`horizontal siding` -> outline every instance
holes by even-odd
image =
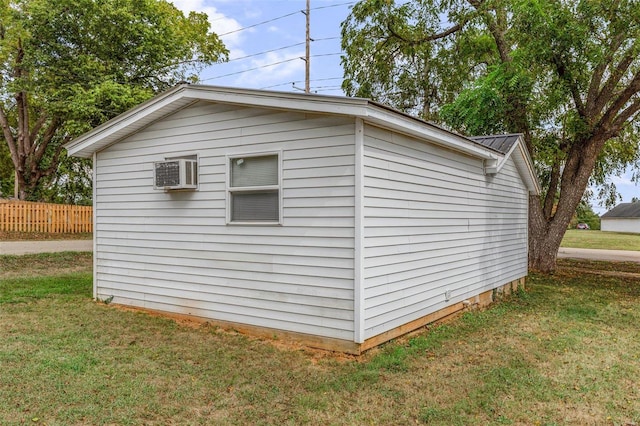
[[[364,167],[364,272],[365,338],[369,338],[526,275],[527,271],[527,228],[528,194],[513,162],[509,161],[497,176],[484,176],[482,161],[428,144],[415,141],[408,137],[368,126],[365,132]],[[445,300],[446,291],[451,292],[451,299]]]
[[[99,153],[96,171],[96,189],[97,297],[114,296],[114,302],[227,321],[349,340],[353,341],[354,165],[354,125],[352,121],[325,116],[208,104],[201,102],[158,122]],[[239,226],[225,224],[226,155],[278,150],[283,154],[283,226]],[[168,193],[153,189],[153,162],[184,153],[197,154],[199,162],[199,187],[197,191]]]
[[[640,219],[632,218],[602,218],[601,221],[601,231],[615,232],[636,233],[640,233]]]

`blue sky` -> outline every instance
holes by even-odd
[[[229,62],[210,66],[201,73],[201,83],[222,86],[289,91],[299,91],[304,89],[305,62],[301,58],[305,56],[305,32],[306,18],[302,12],[306,7],[306,0],[173,0],[174,5],[185,12],[196,11],[207,13],[213,31],[220,35],[230,52]],[[343,0],[311,0],[310,26],[311,44],[311,58],[310,85],[313,92],[329,95],[344,95],[340,88],[343,74],[340,62],[340,25],[346,18],[355,1]],[[630,202],[633,197],[640,197],[640,188],[630,181],[631,172],[621,175],[610,178],[616,185],[624,202]],[[594,203],[594,211],[602,215],[607,209]]]
[[[206,84],[236,87],[290,91],[304,90],[305,62],[301,58],[305,56],[305,34],[306,18],[302,11],[306,9],[306,0],[173,0],[174,4],[183,11],[195,10],[207,13],[213,31],[220,35],[230,52],[229,62],[211,66],[201,73],[201,81]],[[311,90],[318,93],[332,95],[344,95],[340,88],[343,73],[340,64],[340,24],[348,15],[350,6],[356,2],[345,0],[311,0],[310,26],[311,46]]]

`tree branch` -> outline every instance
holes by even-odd
[[[47,168],[43,170],[38,168],[38,163],[32,163],[32,173],[35,177],[32,181],[37,182],[42,178],[50,175],[56,170],[59,165],[58,161],[65,144],[71,140],[71,138],[67,136],[63,140],[59,146],[57,146],[55,151],[52,157],[51,165]]]
[[[391,22],[387,22],[387,28],[392,36],[412,46],[413,46],[444,38],[462,29],[464,24],[457,24],[450,28],[440,33],[435,34],[419,39],[415,39],[411,40],[404,37],[397,32],[392,26]]]
[[[599,113],[612,98],[615,87],[620,81],[637,56],[632,52],[633,46],[627,50],[615,70],[612,71],[611,74],[598,94],[594,102],[594,113]]]
[[[612,129],[621,129],[628,120],[634,115],[640,111],[640,99],[636,99],[631,105],[624,110],[617,116],[613,122]]]
[[[42,113],[38,118],[38,119],[34,124],[31,130],[30,134],[30,138],[33,142],[37,137],[37,136],[48,117],[45,113]]]
[[[572,77],[571,72],[567,68],[562,60],[557,56],[559,55],[554,55],[552,60],[556,68],[557,73],[561,80],[565,82],[570,90],[575,105],[578,112],[581,117],[586,118],[587,116],[587,112],[584,104],[580,96],[580,91]]]
[[[560,164],[560,160],[559,155],[556,155],[551,171],[549,187],[545,196],[544,203],[543,211],[544,217],[548,220],[550,220],[553,214],[553,208],[555,201],[557,192],[561,169]]]
[[[485,4],[485,0],[467,0],[477,11],[482,13],[485,17],[486,24],[496,43],[496,47],[500,56],[501,61],[504,63],[509,63],[513,61],[510,55],[510,50],[504,36],[504,32],[500,27],[499,23],[504,24],[506,21],[504,15],[500,13],[497,9],[493,9],[496,14],[496,20],[490,14],[485,11],[481,11],[481,7]]]
[[[17,149],[14,136],[11,130],[6,113],[2,107],[0,107],[0,127],[2,127],[4,138],[7,143],[14,166],[17,170],[19,161],[18,156]]]
[[[17,150],[17,154],[21,163],[26,157],[26,152],[25,148],[28,146],[24,139],[28,138],[28,132],[26,135],[24,132],[24,123],[29,118],[25,114],[24,105],[23,100],[24,92],[17,92],[14,97],[16,102],[17,118],[17,138],[16,142]],[[20,172],[24,170],[17,164],[17,168]]]
[[[640,91],[640,71],[638,71],[633,78],[627,87],[622,91],[603,115],[597,125],[607,130],[607,132],[611,131],[616,132],[620,130],[618,129],[611,128],[618,115],[620,110],[623,109],[630,99]]]
[[[588,90],[586,104],[587,114],[590,116],[595,116],[598,112],[596,109],[596,100],[598,96],[603,77],[606,70],[613,58],[615,54],[620,48],[625,38],[625,34],[618,34],[613,39],[610,45],[606,49],[605,57],[603,59],[594,69]]]
[[[55,135],[57,130],[61,124],[61,120],[55,117],[54,117],[49,125],[46,130],[38,144],[34,144],[35,149],[33,151],[33,164],[39,164],[41,160],[44,155],[49,144]]]

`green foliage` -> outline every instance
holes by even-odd
[[[13,163],[21,172],[21,198],[76,198],[72,192],[87,179],[78,175],[87,168],[85,164],[60,163],[64,143],[181,81],[196,81],[200,68],[226,58],[227,52],[217,35],[210,32],[206,14],[192,12],[187,17],[166,0],[137,0],[126,2],[117,0],[6,0],[0,4],[0,119],[4,119],[3,132],[4,144],[16,154]],[[86,200],[86,194],[80,194],[79,199]]]
[[[7,198],[13,195],[14,170],[10,155],[8,148],[5,144],[0,143],[0,198]]]
[[[600,217],[595,213],[586,199],[583,199],[576,210],[576,217],[575,224],[580,223],[585,223],[589,225],[589,230],[600,230]]]
[[[531,237],[540,243],[531,246],[531,258],[538,262],[533,268],[546,268],[552,263],[544,261],[557,245],[588,185],[599,187],[595,194],[606,205],[616,204],[618,196],[610,177],[631,168],[640,169],[640,126],[636,119],[640,110],[640,3],[636,0],[582,0],[575,2],[548,0],[521,1],[415,0],[405,2],[362,0],[354,6],[351,14],[342,25],[343,64],[345,75],[343,86],[348,95],[367,96],[467,135],[502,133],[521,133],[535,163],[543,191],[538,202],[529,209],[535,224]]]

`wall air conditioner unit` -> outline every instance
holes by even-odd
[[[195,160],[182,158],[163,161],[154,163],[154,188],[168,190],[193,189],[197,189],[197,161]]]

